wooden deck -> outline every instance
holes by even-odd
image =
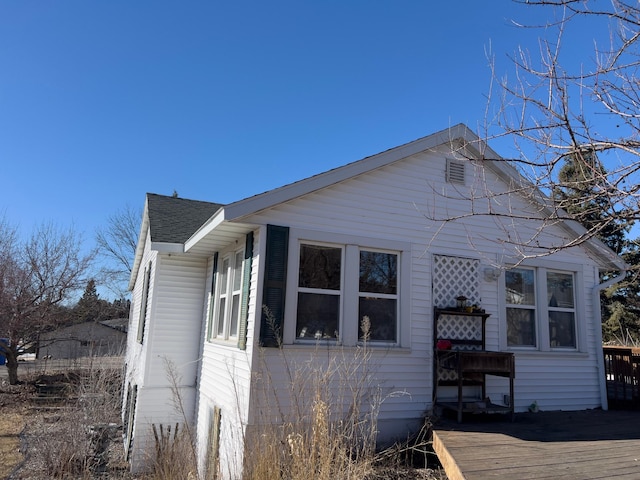
[[[540,479],[567,480],[597,479],[634,480],[640,479],[640,412],[590,410],[578,412],[545,412],[516,414],[514,422],[510,422],[503,417],[490,416],[466,417],[463,423],[442,419],[434,423],[433,432],[434,448],[450,480]]]

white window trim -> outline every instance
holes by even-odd
[[[283,332],[283,344],[317,344],[317,342],[300,341],[296,336],[298,279],[299,269],[299,247],[301,243],[324,244],[331,246],[342,247],[344,252],[341,290],[340,341],[328,341],[324,343],[348,346],[355,346],[359,344],[359,323],[353,328],[355,320],[358,316],[359,280],[359,268],[345,268],[346,265],[359,265],[360,250],[383,251],[399,254],[398,299],[397,342],[368,342],[371,347],[383,347],[406,348],[410,347],[411,310],[411,292],[409,287],[403,289],[403,285],[410,286],[412,253],[410,243],[391,240],[340,234],[330,232],[291,228],[289,234],[286,298]]]
[[[370,296],[379,299],[396,299],[396,341],[392,342],[381,340],[370,339],[368,345],[392,346],[396,346],[400,344],[400,319],[401,317],[400,300],[402,269],[401,260],[403,256],[402,252],[394,250],[382,249],[370,247],[360,246],[358,248],[357,268],[358,277],[356,281],[357,289],[357,296],[356,303],[359,304],[359,298]],[[396,255],[398,260],[397,267],[399,271],[396,280],[396,293],[392,294],[365,292],[360,291],[359,284],[359,280],[360,254],[362,251],[391,254]],[[361,327],[358,324],[358,344],[364,343],[360,338]],[[358,322],[362,321],[361,317]]]
[[[506,300],[506,284],[505,275],[501,275],[499,281],[499,306],[502,320],[500,324],[500,349],[517,352],[538,353],[547,354],[551,353],[564,354],[587,353],[587,331],[588,327],[586,320],[584,281],[584,265],[553,261],[548,259],[539,259],[535,261],[517,263],[513,268],[533,269],[535,277],[536,313],[536,347],[522,346],[510,346],[507,339]],[[575,325],[576,347],[551,347],[550,342],[546,283],[548,271],[552,272],[569,273],[573,275],[574,283]]]
[[[345,289],[346,281],[345,283],[346,246],[338,244],[305,240],[299,240],[296,245],[296,252],[297,250],[296,261],[295,276],[290,277],[292,283],[296,285],[295,304],[296,319],[294,328],[297,330],[297,305],[299,293],[312,293],[324,295],[334,295],[340,297],[339,305],[338,328],[338,339],[319,340],[315,339],[311,331],[309,338],[298,338],[296,331],[294,334],[296,343],[306,344],[307,343],[315,344],[319,341],[326,343],[341,343],[344,329],[344,316]],[[322,246],[339,249],[341,250],[340,290],[334,290],[300,287],[299,284],[299,273],[300,249],[303,244],[313,246]]]
[[[239,301],[243,300],[241,295],[244,270],[244,248],[237,248],[235,249],[227,249],[220,252],[218,256],[218,271],[211,274],[217,275],[214,294],[210,300],[207,322],[208,327],[207,338],[208,342],[216,342],[233,343],[238,341],[239,328],[241,319],[238,318],[235,334],[230,331],[231,323],[231,315],[233,304],[234,289],[229,290],[229,287],[233,285],[234,277],[233,275],[236,255],[241,255],[243,260],[238,270],[240,275],[240,280]],[[223,289],[220,279],[221,273],[225,260],[229,260],[229,266],[227,274],[226,285],[224,285],[225,297],[225,309],[221,335],[219,332],[219,325],[220,319],[219,304]],[[238,316],[240,313],[240,305],[238,308]],[[209,316],[213,316],[209,321]]]

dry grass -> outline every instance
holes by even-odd
[[[376,380],[378,366],[366,341],[369,324],[365,316],[361,326],[366,340],[356,349],[333,348],[329,353],[320,345],[303,355],[297,354],[292,358],[282,348],[277,359],[272,355],[263,359],[263,372],[255,381],[262,398],[258,401],[264,412],[263,429],[252,438],[245,439],[246,451],[243,478],[247,480],[334,480],[376,480],[385,478],[428,479],[446,478],[437,470],[427,468],[434,458],[427,454],[430,444],[429,431],[404,444],[382,452],[377,452],[378,416],[383,403],[391,397],[409,394],[387,389]],[[422,452],[422,468],[414,468],[413,464],[415,452]],[[285,372],[286,381],[274,380],[274,371]]]
[[[12,461],[13,478],[25,479],[62,478],[82,479],[103,476],[108,471],[108,478],[126,478],[118,456],[122,451],[121,444],[113,448],[120,437],[118,429],[120,402],[121,369],[104,369],[90,368],[79,371],[65,372],[52,372],[46,375],[31,373],[22,376],[23,384],[11,387],[4,381],[0,387],[1,428],[7,424],[13,428],[13,434],[8,438],[19,444],[21,453],[17,461]],[[0,464],[7,469],[9,463],[3,451]],[[0,478],[7,478],[10,473],[0,474]]]
[[[0,463],[0,478],[8,478],[11,473],[20,463],[23,459],[23,455],[20,451],[20,440],[19,436],[25,424],[25,415],[21,412],[3,412],[0,418],[0,459],[3,459]]]

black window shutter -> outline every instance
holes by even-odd
[[[263,291],[263,303],[260,334],[261,345],[265,347],[279,347],[282,342],[282,330],[285,307],[286,282],[289,234],[289,227],[267,225],[265,272],[265,277]]]
[[[250,282],[253,253],[253,245],[254,241],[253,236],[253,232],[249,232],[246,236],[245,243],[244,261],[243,270],[243,279],[241,295],[240,318],[238,337],[238,348],[242,350],[246,350],[248,319],[248,308],[250,288]]]

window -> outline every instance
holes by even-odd
[[[577,349],[576,312],[574,272],[557,271],[544,268],[514,268],[506,272],[505,281],[505,290],[507,341],[508,346],[537,348],[542,350],[553,349]]]
[[[342,290],[342,265],[343,257],[342,248],[317,245],[301,244],[300,249],[300,259],[298,285],[297,320],[297,327],[298,337],[302,339],[316,339],[335,340],[339,338],[340,313]]]
[[[547,293],[549,324],[549,337],[551,347],[561,347],[576,348],[575,304],[574,299],[574,285],[573,274],[558,272],[547,272]]]
[[[536,347],[537,345],[534,270],[523,269],[519,268],[506,271],[506,293],[507,315],[507,337],[509,346],[527,346]]]
[[[242,290],[242,279],[244,255],[243,250],[225,254],[222,258],[219,270],[214,275],[214,283],[212,288],[216,290],[215,299],[211,306],[211,314],[209,325],[209,339],[213,338],[226,339],[237,338],[240,320],[240,309]]]
[[[301,243],[299,250],[299,261],[297,291],[296,336],[299,341],[312,340],[339,341],[345,332],[349,338],[376,342],[397,343],[399,302],[398,293],[398,253],[362,249],[356,246],[344,246]],[[366,316],[368,320],[365,328],[363,320]],[[346,311],[354,313],[345,316]],[[345,328],[350,331],[342,332]]]
[[[359,337],[362,341],[366,335],[368,340],[392,342],[396,342],[398,300],[397,295],[397,272],[398,258],[397,254],[360,250],[359,279],[359,318],[362,323],[365,316],[370,320],[366,326],[361,323]]]

